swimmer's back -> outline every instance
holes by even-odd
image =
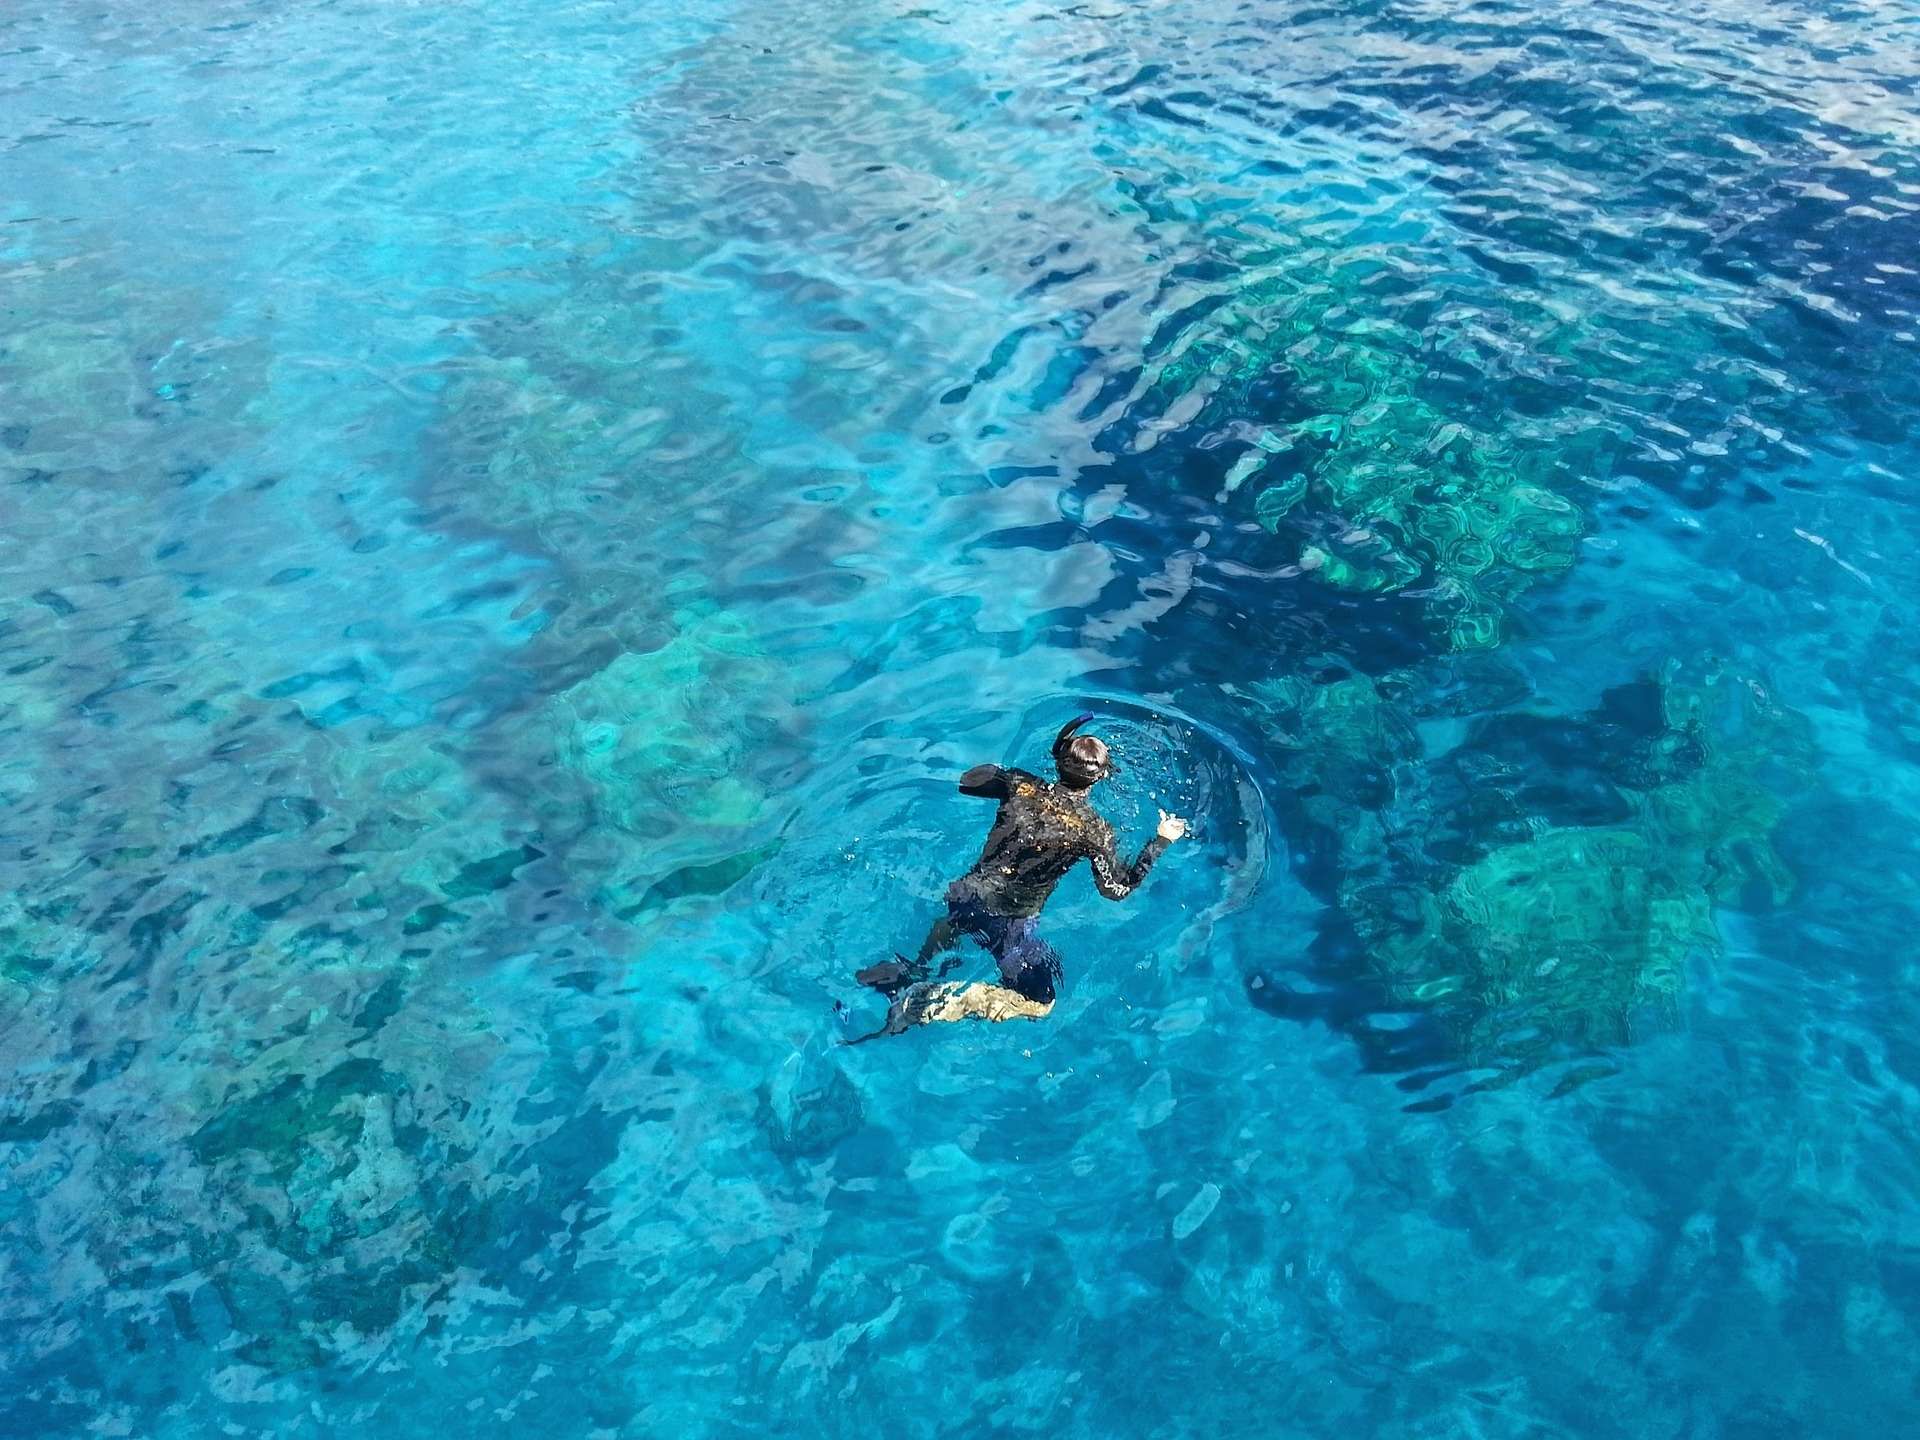
[[[988,764],[973,767],[959,780],[962,793],[998,800],[1000,806],[978,861],[953,889],[1000,915],[1023,918],[1037,916],[1062,878],[1081,860],[1111,856],[1114,842],[1111,826],[1089,805],[1084,792],[1051,783],[1023,770]]]

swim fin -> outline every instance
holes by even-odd
[[[882,962],[858,971],[855,976],[856,982],[874,989],[891,999],[904,989],[924,977],[917,966],[897,953],[893,960]]]

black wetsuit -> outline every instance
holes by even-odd
[[[1112,826],[1091,807],[1087,791],[1049,782],[1028,772],[989,764],[974,767],[960,779],[961,792],[999,801],[999,808],[979,860],[947,893],[950,923],[995,954],[1005,984],[1030,999],[1050,1004],[1061,975],[1058,955],[1035,934],[1035,921],[1057,884],[1083,858],[1091,863],[1096,886],[1104,897],[1120,901],[1142,882],[1169,842],[1155,835],[1130,866],[1117,856]]]

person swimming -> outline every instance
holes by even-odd
[[[891,1004],[883,1028],[846,1044],[904,1032],[913,1025],[978,1018],[996,1021],[1050,1014],[1062,976],[1058,954],[1037,933],[1037,918],[1058,884],[1082,858],[1090,862],[1097,890],[1108,899],[1122,901],[1141,884],[1166,848],[1186,834],[1187,822],[1162,810],[1156,833],[1130,865],[1118,858],[1112,826],[1090,806],[1089,791],[1116,769],[1108,748],[1099,738],[1076,733],[1094,717],[1084,713],[1060,728],[1051,747],[1059,779],[1051,783],[1030,772],[988,764],[972,767],[959,779],[960,792],[1000,802],[979,860],[947,890],[947,914],[935,922],[914,961],[902,957],[863,969],[854,978],[887,996]],[[995,956],[1001,984],[957,984],[929,978],[934,958],[957,948],[965,936]],[[961,962],[950,958],[938,973],[942,978]]]

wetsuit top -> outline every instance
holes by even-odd
[[[1022,918],[1037,916],[1060,880],[1083,858],[1091,862],[1096,886],[1104,897],[1120,901],[1141,883],[1169,843],[1155,835],[1131,866],[1117,858],[1113,828],[1090,806],[1086,792],[1051,783],[1025,771],[988,764],[972,768],[960,779],[961,792],[1001,802],[979,861],[952,889],[999,915]]]

